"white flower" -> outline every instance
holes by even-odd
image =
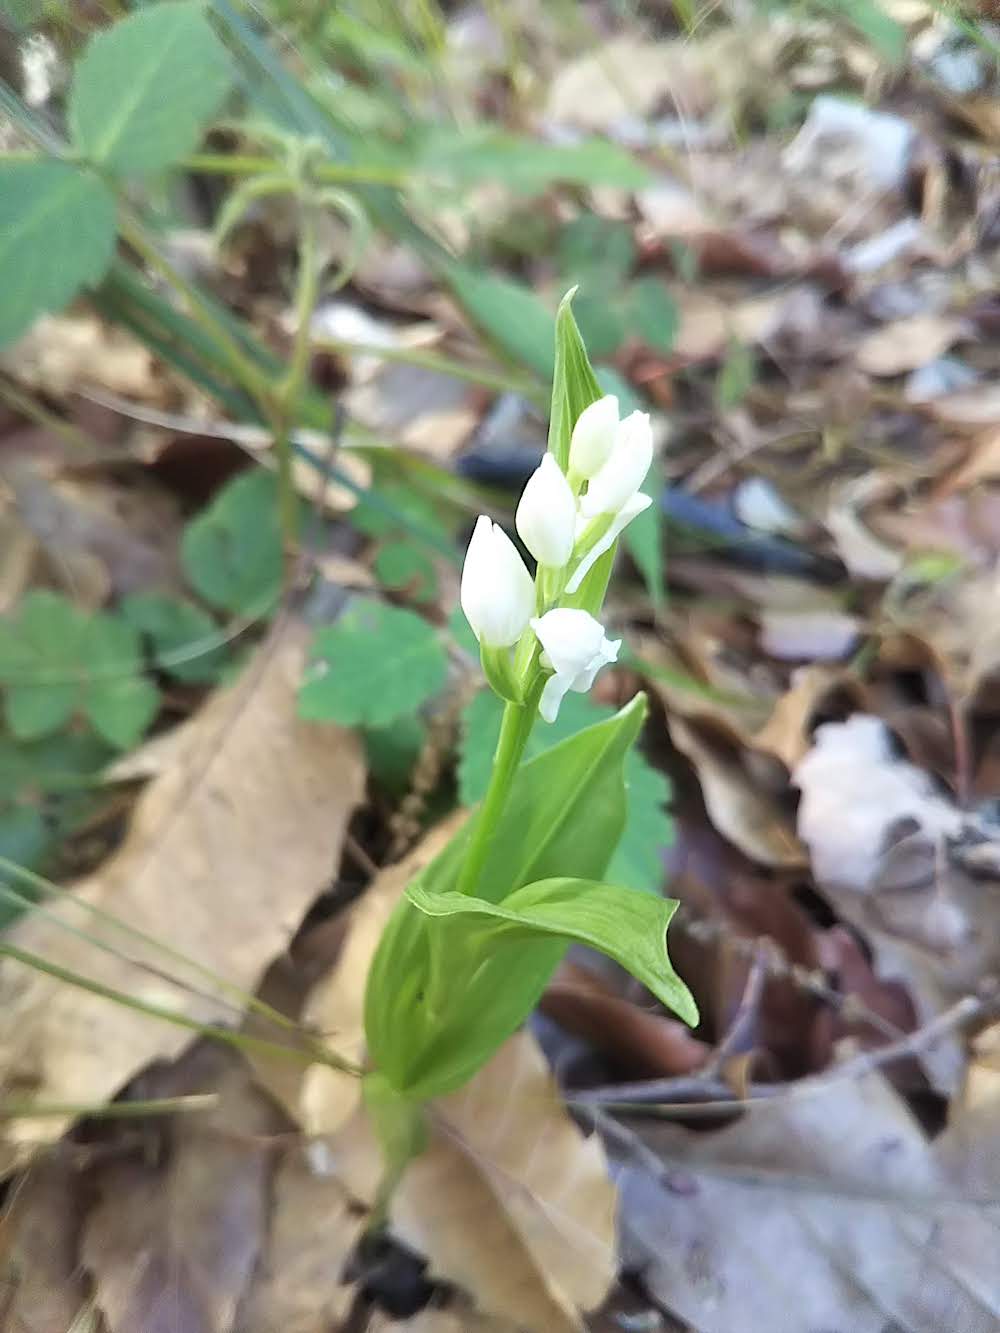
[[[653,502],[649,496],[641,492],[632,496],[615,516],[608,529],[597,541],[580,561],[566,587],[566,591],[571,594],[577,591],[586,575],[599,558],[612,546],[626,526]]]
[[[529,479],[522,494],[516,513],[516,528],[526,547],[541,565],[560,568],[568,562],[572,554],[575,539],[576,501],[568,482],[553,455],[546,453],[539,466]]]
[[[535,606],[534,583],[516,548],[500,527],[482,514],[478,519],[466,554],[461,581],[460,598],[462,609],[478,640],[489,648],[511,647],[519,639],[527,626]]]
[[[614,446],[619,420],[619,408],[617,396],[609,395],[594,402],[583,411],[574,426],[571,439],[569,457],[569,470],[577,476],[589,479],[596,474],[609,457]]]
[[[617,514],[631,497],[639,490],[652,462],[652,434],[648,414],[635,411],[619,424],[611,453],[599,470],[591,479],[586,493],[580,500],[581,513],[588,519],[600,514]]]
[[[541,664],[555,672],[545,684],[539,705],[540,714],[547,723],[555,721],[562,699],[569,690],[584,693],[589,690],[599,669],[604,665],[616,660],[621,642],[608,640],[600,623],[586,611],[570,608],[556,608],[530,622],[542,646]]]

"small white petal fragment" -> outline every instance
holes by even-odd
[[[535,605],[534,583],[517,550],[502,529],[482,514],[477,521],[466,555],[461,581],[460,598],[462,609],[478,640],[493,648],[508,647],[517,642],[526,628]]]
[[[546,683],[539,706],[540,714],[546,722],[554,722],[563,697],[569,690],[584,693],[590,689],[601,667],[616,660],[622,642],[607,639],[601,624],[586,611],[572,608],[556,608],[530,622],[543,648],[543,664],[551,666],[555,674]]]
[[[608,459],[614,447],[619,421],[619,404],[616,396],[608,395],[587,406],[577,420],[572,433],[569,457],[569,471],[579,477],[590,478],[596,474]]]
[[[569,484],[553,455],[546,453],[539,466],[529,479],[522,494],[516,513],[516,528],[526,547],[541,565],[560,568],[568,562],[572,554],[575,536],[576,502]]]
[[[626,526],[652,503],[651,497],[640,492],[629,499],[615,517],[607,531],[582,558],[567,585],[567,592],[573,594],[578,590],[584,578],[599,558],[612,546]]]
[[[640,488],[651,465],[653,452],[652,433],[648,414],[636,411],[619,424],[611,454],[590,481],[586,494],[581,498],[581,512],[588,518],[604,513],[616,514]]]

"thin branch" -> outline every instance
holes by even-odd
[[[932,1048],[947,1035],[980,1019],[1000,1012],[1000,1003],[995,995],[985,998],[968,994],[923,1027],[878,1049],[860,1054],[823,1073],[791,1082],[773,1084],[751,1083],[747,1098],[738,1098],[727,1084],[716,1078],[691,1076],[643,1081],[581,1090],[568,1098],[570,1105],[583,1107],[606,1106],[626,1110],[645,1107],[663,1109],[674,1107],[686,1113],[702,1110],[713,1112],[727,1111],[756,1102],[821,1094],[846,1079],[860,1079],[877,1070],[922,1053]]]

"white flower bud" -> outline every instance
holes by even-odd
[[[631,496],[615,516],[608,529],[582,558],[566,586],[566,591],[572,595],[578,590],[584,578],[599,558],[612,546],[626,526],[653,502],[649,496],[641,492]]]
[[[516,511],[516,528],[526,547],[541,565],[562,568],[569,560],[575,545],[576,501],[568,482],[553,455],[546,453],[539,466],[527,482]]]
[[[462,609],[478,640],[490,648],[509,647],[518,641],[527,626],[535,606],[534,583],[516,548],[500,527],[482,514],[478,519],[466,554],[461,581],[460,598]]]
[[[642,485],[652,461],[652,434],[648,414],[636,411],[619,424],[611,454],[590,481],[588,489],[580,502],[582,514],[589,518],[604,513],[617,513]]]
[[[589,479],[595,475],[607,460],[614,446],[619,420],[619,408],[617,396],[609,395],[594,402],[583,411],[574,426],[571,439],[569,457],[569,470],[577,476]]]
[[[554,673],[545,684],[539,705],[539,711],[544,720],[551,723],[556,719],[562,699],[569,690],[584,693],[589,690],[599,669],[604,665],[616,660],[621,642],[608,640],[600,623],[585,610],[569,608],[556,608],[530,622],[542,646],[541,665],[551,668]]]

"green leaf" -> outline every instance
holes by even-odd
[[[640,188],[649,181],[649,172],[628,153],[606,140],[594,139],[571,145],[550,144],[497,131],[488,127],[471,129],[464,127],[460,130],[435,129],[424,141],[413,165],[419,170],[442,173],[465,185],[481,182],[501,182],[513,191],[535,193],[556,182],[586,185],[605,185],[628,189]]]
[[[153,173],[176,163],[196,146],[204,128],[228,91],[232,78],[229,59],[198,4],[175,0],[146,6],[92,38],[77,66],[69,99],[68,118],[75,148],[94,162],[118,174]]]
[[[197,593],[209,604],[241,615],[262,614],[272,608],[280,594],[283,572],[283,554],[278,515],[278,493],[276,477],[262,468],[255,468],[229,482],[206,510],[189,522],[181,539],[181,557],[185,574]]]
[[[310,654],[311,661],[299,692],[298,715],[307,720],[336,722],[346,725],[380,726],[416,712],[421,705],[443,688],[447,677],[446,649],[431,624],[415,613],[368,599],[353,602],[336,624],[319,629],[313,637]]]
[[[489,781],[494,753],[499,737],[504,705],[491,690],[483,690],[473,697],[463,710],[461,718],[461,746],[457,770],[459,798],[463,805],[472,806],[482,799]],[[593,703],[587,695],[571,693],[564,698],[555,722],[551,724],[537,723],[529,738],[524,757],[525,763],[587,727],[612,716],[614,710]]]
[[[99,735],[119,749],[128,749],[138,741],[155,717],[159,707],[160,696],[155,686],[140,675],[142,664],[140,637],[134,627],[107,614],[99,613],[88,618],[81,640],[80,660],[84,675],[84,691],[83,710]]]
[[[15,31],[19,32],[24,31],[42,18],[44,11],[44,0],[0,0],[0,14],[6,15]]]
[[[64,727],[76,712],[82,712],[109,743],[123,749],[135,743],[157,712],[159,697],[155,687],[141,676],[142,664],[138,634],[132,627],[105,612],[84,616],[66,598],[42,589],[26,596],[16,617],[8,624],[0,653],[0,679],[5,685],[5,716],[11,732],[19,739],[30,740],[46,736]]]
[[[821,8],[836,16],[846,18],[890,66],[897,68],[902,65],[907,51],[907,29],[873,0],[821,0]]]
[[[582,284],[600,289],[597,295],[623,285],[636,260],[636,247],[631,227],[627,223],[608,220],[586,212],[567,225],[560,234],[557,258],[561,275],[566,282]]]
[[[622,539],[630,555],[638,567],[654,607],[658,609],[662,606],[664,598],[663,514],[660,501],[663,485],[658,466],[655,464],[643,488],[652,496],[653,503],[632,521],[625,530]]]
[[[547,380],[553,375],[554,364],[552,315],[530,289],[511,279],[478,272],[461,264],[452,263],[445,273],[459,301],[475,324],[511,359],[526,366]]]
[[[49,842],[49,832],[41,813],[35,806],[24,804],[14,804],[0,808],[0,856],[28,869],[36,869],[41,862]],[[4,926],[17,912],[17,908],[0,901],[0,927]]]
[[[625,341],[627,334],[626,316],[617,299],[610,294],[588,287],[587,291],[577,296],[575,304],[577,322],[589,352],[596,357],[612,356]]]
[[[42,312],[62,310],[84,286],[99,283],[112,258],[116,236],[115,201],[106,186],[92,174],[63,162],[40,160],[0,163],[0,346],[23,334]]]
[[[664,809],[672,794],[668,778],[650,764],[640,750],[632,749],[627,756],[624,769],[627,803],[625,825],[606,876],[611,881],[633,889],[659,893],[664,875],[661,853],[673,840],[673,823]],[[457,772],[460,802],[471,806],[482,798],[487,786],[500,729],[503,707],[492,691],[485,690],[474,697],[462,712],[460,751]],[[531,759],[587,727],[614,715],[611,709],[593,702],[589,696],[570,692],[563,701],[556,722],[550,725],[538,724],[531,733],[524,758]]]
[[[27,795],[42,796],[59,795],[85,789],[92,785],[94,776],[108,760],[110,751],[99,738],[88,732],[55,735],[32,742],[16,742],[6,737],[0,737],[0,800],[21,799]]]
[[[219,635],[215,622],[207,612],[185,600],[158,593],[145,593],[128,595],[120,604],[120,614],[152,643],[155,663],[170,676],[185,683],[216,683],[226,666],[226,655],[221,647],[216,646]]]
[[[438,582],[433,562],[423,548],[404,538],[382,542],[376,555],[374,565],[375,572],[382,585],[391,589],[408,589],[413,599],[422,602],[433,600],[437,594]]]
[[[365,728],[364,737],[369,770],[376,782],[389,794],[401,797],[409,788],[412,772],[426,740],[427,728],[419,717],[400,717],[388,725]]]
[[[724,362],[720,369],[715,388],[716,404],[720,410],[728,410],[738,406],[754,383],[756,368],[753,350],[746,344],[733,340],[729,345]]]
[[[630,889],[659,894],[664,880],[663,852],[674,841],[674,826],[666,807],[672,795],[671,783],[664,774],[652,766],[637,749],[628,754],[625,766],[628,811],[624,830],[605,876],[608,881]]]
[[[7,622],[0,646],[0,680],[5,684],[4,713],[8,728],[17,739],[32,740],[55,732],[65,725],[73,715],[81,696],[80,683],[73,678],[73,669],[79,658],[79,646],[83,631],[83,618],[65,598],[45,589],[27,594],[15,618]]]
[[[561,876],[536,882],[517,889],[498,904],[454,892],[440,892],[419,880],[407,888],[407,898],[424,913],[436,917],[481,916],[497,923],[488,934],[506,938],[516,945],[541,935],[549,935],[597,949],[621,964],[665,1005],[692,1026],[700,1020],[692,995],[670,965],[665,944],[666,929],[679,903],[675,900],[638,894],[616,885]],[[489,940],[477,939],[476,948],[488,947]],[[524,1015],[534,1006],[534,996]]]
[[[628,297],[628,311],[631,325],[648,346],[662,353],[668,353],[672,350],[679,327],[679,313],[676,303],[660,280],[651,277],[639,278],[632,284]]]
[[[556,317],[554,362],[549,430],[547,447],[565,472],[568,465],[569,447],[573,427],[582,412],[602,395],[572,311],[573,289],[561,301]]]
[[[450,951],[448,933],[404,899],[397,908],[383,934],[369,974],[365,1003],[365,1023],[369,1049],[375,1062],[397,1090],[415,1098],[435,1097],[460,1086],[519,1025],[562,957],[566,944],[553,935],[523,941],[516,950],[479,950],[465,927],[459,949]],[[593,880],[603,875],[624,826],[626,798],[622,767],[645,716],[645,700],[639,695],[625,709],[545,751],[519,770],[507,805],[497,825],[477,887],[479,900],[500,903],[524,884],[561,875]],[[420,883],[437,893],[453,893],[474,821],[469,822],[420,876]],[[434,985],[447,988],[447,998],[431,995]]]

